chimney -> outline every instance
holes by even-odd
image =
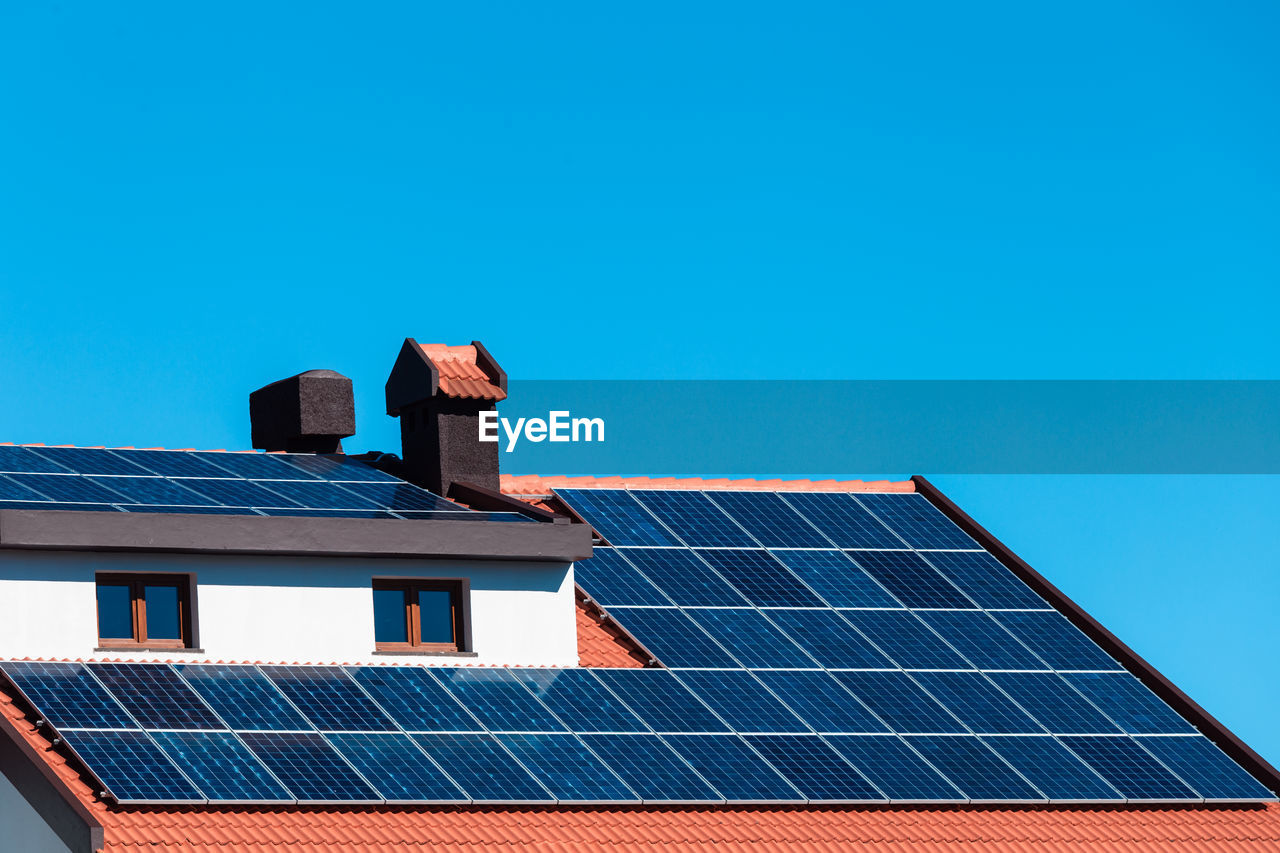
[[[496,410],[496,403],[506,398],[507,376],[480,342],[474,340],[469,346],[448,346],[440,344],[420,344],[412,338],[406,338],[386,385],[387,413],[400,419],[405,479],[444,496],[455,481],[499,491],[499,444],[479,442],[479,413]]]
[[[253,447],[270,451],[342,453],[341,439],[355,433],[355,421],[352,383],[350,379],[332,370],[312,370],[267,385],[251,393],[249,397]]]

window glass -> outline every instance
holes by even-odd
[[[146,609],[146,633],[148,639],[163,639],[178,640],[182,638],[178,587],[169,585],[145,585],[144,590]]]
[[[405,591],[398,589],[374,589],[375,641],[381,643],[405,643],[409,642],[406,609]]]
[[[111,639],[133,639],[133,622],[130,586],[126,585],[100,584],[97,587],[97,602],[99,637]]]
[[[419,589],[418,594],[420,620],[421,642],[425,644],[436,643],[454,643],[454,623],[451,591],[443,589]]]

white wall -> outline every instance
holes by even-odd
[[[28,853],[69,853],[69,849],[59,838],[4,775],[0,775],[0,850]]]
[[[95,571],[194,572],[198,643],[205,652],[148,652],[136,656],[148,659],[308,662],[577,666],[577,647],[571,564],[376,559],[104,554],[86,552],[0,551],[0,659],[26,657],[92,659],[128,657],[119,651],[97,653]],[[474,657],[374,655],[372,583],[372,577],[469,577]]]

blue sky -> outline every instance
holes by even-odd
[[[486,343],[514,377],[534,378],[1280,378],[1275,332],[1280,264],[1280,122],[1274,4],[1088,3],[1050,9],[1018,4],[661,4],[378,4],[221,5],[28,3],[0,11],[0,377],[0,440],[244,448],[248,390],[307,368],[334,367],[356,380],[360,431],[352,447],[395,449],[395,425],[380,412],[381,387],[401,339]],[[1280,761],[1275,657],[1280,484],[1273,478],[936,478],[945,490],[1274,761]]]

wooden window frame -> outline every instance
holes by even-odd
[[[133,638],[98,638],[99,648],[108,649],[188,649],[194,647],[193,589],[195,581],[191,575],[183,573],[96,573],[95,578],[95,591],[98,585],[125,586],[130,587],[131,614]],[[146,586],[172,586],[177,588],[178,596],[180,638],[151,639],[147,636],[145,590]]]
[[[405,593],[405,614],[408,642],[380,642],[375,639],[375,651],[380,652],[428,653],[466,653],[470,647],[469,618],[469,583],[466,579],[448,578],[374,578],[372,584],[373,591],[391,590]],[[451,594],[451,611],[454,641],[450,643],[425,643],[421,641],[421,620],[417,592],[422,590],[448,590]]]

